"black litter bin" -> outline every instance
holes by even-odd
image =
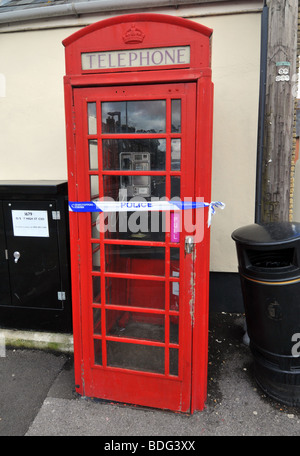
[[[232,237],[236,244],[248,334],[250,339],[250,346],[254,361],[254,370],[256,381],[266,394],[283,403],[290,406],[300,406],[300,350],[299,346],[300,334],[300,223],[276,222],[265,224],[254,224],[239,228],[232,233]]]

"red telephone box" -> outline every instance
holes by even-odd
[[[64,40],[66,56],[65,96],[68,164],[69,200],[75,202],[93,202],[105,198],[111,201],[150,201],[176,197],[183,201],[210,201],[211,170],[212,110],[213,89],[210,66],[210,29],[185,19],[153,14],[134,14],[107,19],[84,28]],[[74,357],[76,392],[86,396],[191,413],[204,407],[207,379],[209,251],[209,230],[207,226],[207,208],[169,212],[159,211],[135,212],[133,204],[133,212],[108,214],[96,212],[70,212],[71,259],[72,265]]]

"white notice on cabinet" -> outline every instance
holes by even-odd
[[[12,210],[12,214],[13,230],[14,236],[40,237],[49,237],[48,215],[47,211],[31,210]]]

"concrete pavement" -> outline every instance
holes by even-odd
[[[73,357],[71,352],[52,352],[28,348],[6,348],[5,356],[0,358],[0,436],[106,436],[101,439],[107,450],[121,441],[134,442],[133,438],[144,437],[134,451],[134,447],[128,447],[125,451],[136,452],[147,449],[148,441],[163,438],[193,441],[196,450],[200,436],[296,436],[300,434],[300,409],[285,406],[267,397],[256,385],[252,370],[252,356],[248,347],[242,343],[244,319],[242,315],[218,313],[210,316],[208,391],[208,397],[205,410],[195,413],[191,416],[165,411],[78,397],[74,392]]]

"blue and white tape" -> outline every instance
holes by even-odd
[[[200,202],[167,201],[145,201],[141,202],[137,201],[90,201],[88,202],[69,202],[69,210],[72,212],[122,212],[145,211],[175,211],[189,209],[195,209],[207,207],[209,208],[208,219],[208,226],[211,226],[211,217],[215,212],[216,207],[224,210],[225,204],[219,201],[215,201],[210,203]]]

